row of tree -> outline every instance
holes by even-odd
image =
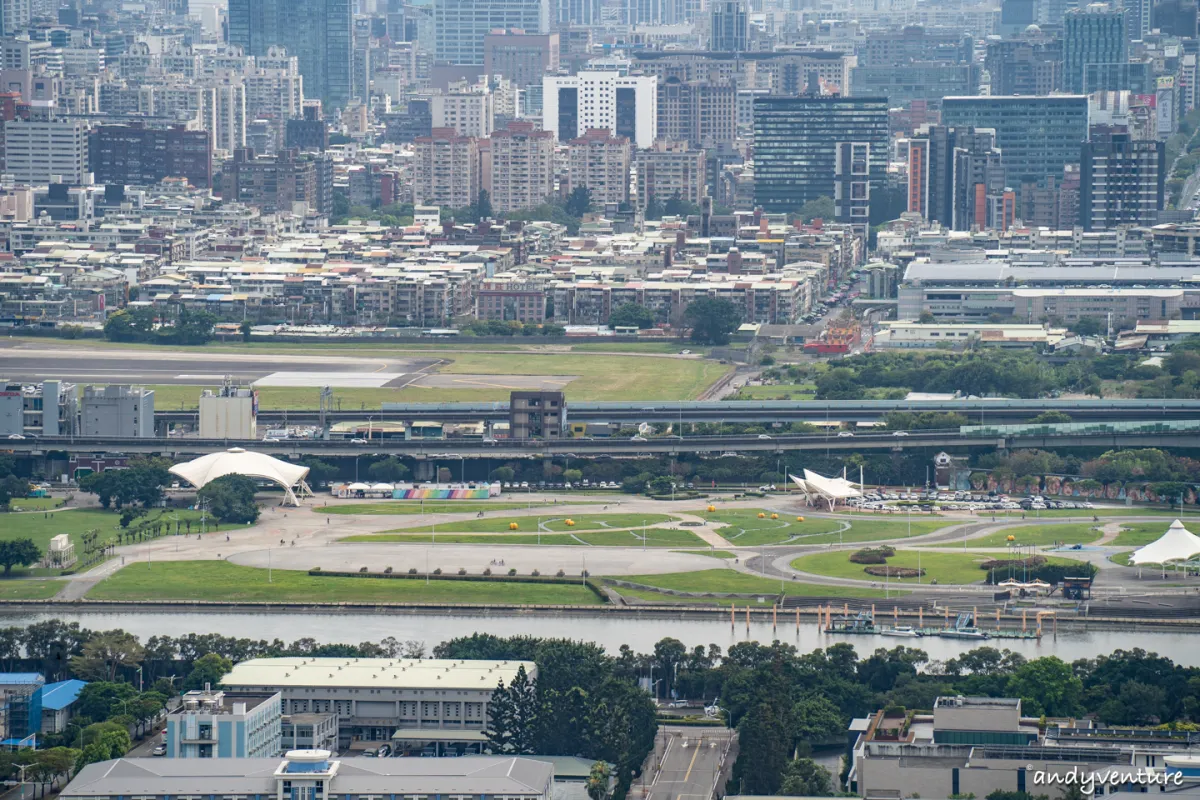
[[[105,337],[110,341],[123,342],[140,342],[175,345],[202,345],[212,340],[216,317],[208,312],[191,310],[182,304],[173,309],[165,309],[148,306],[129,307],[114,312],[108,316],[103,329]]]

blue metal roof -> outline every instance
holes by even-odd
[[[18,685],[43,684],[45,681],[44,677],[38,673],[0,673],[0,685],[7,685],[9,686]]]
[[[43,709],[56,711],[64,709],[76,701],[83,687],[88,684],[84,681],[72,679],[45,685],[41,691]]]

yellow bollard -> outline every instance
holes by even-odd
[[[758,519],[762,519],[766,517],[765,513],[761,512],[760,511],[757,515]]]
[[[715,506],[711,504],[707,506],[707,512],[711,513],[716,511],[714,510],[716,510]]]
[[[802,516],[797,516],[796,519],[796,521],[801,522],[803,522],[805,518]]]
[[[515,522],[511,522],[509,525],[509,529],[512,530],[517,530],[519,529],[519,525]]]
[[[568,527],[572,527],[575,525],[575,521],[572,519],[567,519],[566,521],[565,519],[565,523]]]
[[[772,513],[770,516],[771,519],[776,520],[780,517],[777,513]]]

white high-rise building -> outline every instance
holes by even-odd
[[[17,119],[6,122],[4,131],[5,174],[18,184],[44,184],[56,182],[78,185],[88,181],[88,127],[84,121],[77,119],[57,119],[52,116],[54,105],[35,103],[31,108],[29,120]]]
[[[459,135],[477,138],[485,138],[491,135],[494,128],[494,97],[486,85],[459,88],[443,95],[433,95],[431,106],[432,118],[432,128],[453,128]]]
[[[543,79],[543,129],[555,133],[560,142],[567,142],[595,129],[607,130],[614,135],[626,137],[640,148],[649,148],[657,137],[657,78],[653,76],[626,76],[614,71],[582,71],[573,76],[548,76]]]

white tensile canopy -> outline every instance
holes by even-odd
[[[1170,526],[1164,535],[1155,541],[1134,551],[1130,558],[1130,563],[1135,565],[1150,564],[1164,564],[1176,561],[1187,561],[1200,554],[1200,537],[1188,531],[1178,518]]]
[[[862,492],[854,484],[843,478],[829,478],[805,469],[803,479],[794,475],[789,476],[801,490],[809,501],[815,496],[826,501],[831,510],[838,501],[844,501],[850,498],[862,496]]]
[[[311,495],[311,491],[305,481],[310,468],[277,459],[262,453],[252,452],[236,447],[228,450],[209,454],[188,462],[171,466],[168,471],[199,489],[216,479],[227,475],[236,474],[256,479],[273,481],[284,489],[287,501],[294,505],[300,505],[293,487],[298,487],[301,494]]]

